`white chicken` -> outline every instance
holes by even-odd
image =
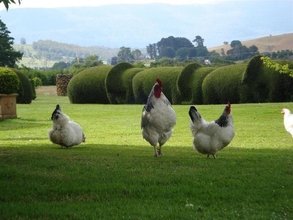
[[[70,120],[69,116],[62,112],[61,109],[60,105],[58,104],[53,112],[51,116],[51,119],[53,122],[52,130],[51,128],[48,133],[50,141],[55,144],[59,144],[62,148],[67,147],[65,148],[71,147],[75,145],[79,145],[81,142],[85,142],[85,136],[80,125]]]
[[[160,79],[156,79],[156,82],[153,87],[148,97],[147,103],[143,108],[142,116],[141,121],[142,134],[143,138],[151,144],[154,148],[154,156],[157,157],[162,154],[162,147],[169,139],[173,132],[173,128],[176,123],[176,116],[175,112],[166,96],[162,93],[162,83]],[[158,142],[159,144],[158,150],[157,147]]]
[[[292,136],[293,138],[293,114],[291,114],[290,110],[285,108],[283,108],[281,112],[284,116],[284,126],[287,132],[289,132]]]
[[[190,129],[192,134],[194,138],[193,141],[193,145],[194,149],[203,154],[207,154],[207,157],[212,154],[215,159],[216,157],[216,153],[228,145],[232,140],[235,134],[235,131],[233,122],[233,118],[231,114],[231,106],[229,102],[228,103],[224,110],[222,114],[218,119],[214,121],[208,122],[203,119],[200,114],[194,106],[190,106],[189,115],[191,119],[190,124]]]

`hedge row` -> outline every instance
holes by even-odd
[[[98,66],[96,67],[92,67],[82,71],[75,75],[70,81],[67,88],[67,92],[69,99],[71,103],[94,103],[109,104],[109,102],[106,91],[105,79],[112,66]]]
[[[93,67],[80,72],[72,78],[68,85],[67,91],[71,103],[104,103],[119,104],[123,103],[132,104],[132,103],[141,104],[145,103],[151,89],[155,82],[156,78],[160,78],[163,83],[163,91],[172,104],[210,104],[225,103],[229,101],[233,103],[291,101],[293,98],[293,78],[287,75],[279,73],[272,69],[267,68],[263,63],[260,56],[256,56],[250,60],[248,64],[238,64],[230,65],[218,68],[204,67],[196,63],[190,64],[185,67],[172,67],[136,68],[132,65],[128,63],[120,63],[113,67],[109,66],[103,66]]]
[[[266,67],[263,63],[260,56],[256,56],[251,59],[248,65],[243,76],[242,83],[241,102],[278,102],[293,101],[293,78],[285,74],[281,74],[277,72],[273,69]]]
[[[243,75],[247,65],[243,64],[234,64],[236,65],[231,65],[218,68],[208,74],[204,79],[202,84],[203,102],[205,104],[211,104],[226,103],[229,101],[232,103],[240,103],[240,96],[241,86]]]
[[[138,104],[146,103],[149,94],[157,78],[161,79],[163,86],[163,92],[170,102],[174,104],[180,104],[182,99],[180,94],[177,89],[176,82],[179,75],[183,68],[181,67],[157,67],[143,70],[133,77],[133,83],[132,81],[133,88],[134,98]]]
[[[107,95],[109,100],[111,104],[117,104],[129,103],[127,104],[135,103],[132,86],[132,80],[135,75],[139,72],[145,69],[141,68],[134,68],[134,66],[128,63],[123,62],[118,64],[111,69],[108,73],[105,81],[106,85]]]
[[[203,67],[200,65],[196,63],[192,64],[190,64],[183,69],[179,76],[177,80],[177,90],[179,91],[182,98],[182,104],[203,104],[202,85],[203,81],[208,74],[214,70],[215,70],[215,68],[209,67]]]

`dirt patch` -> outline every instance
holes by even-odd
[[[56,86],[41,86],[37,88],[36,87],[36,92],[37,96],[38,94],[49,95],[57,95],[57,91]]]

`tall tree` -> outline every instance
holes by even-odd
[[[158,57],[159,58],[165,57],[174,58],[176,51],[181,48],[194,48],[194,46],[188,39],[181,37],[175,37],[171,36],[167,38],[163,38],[157,43]]]
[[[5,24],[0,19],[0,66],[14,67],[16,62],[22,59],[23,54],[21,52],[15,51],[12,45],[13,45],[13,41],[15,39],[9,36],[10,32],[11,33],[7,28]]]
[[[147,51],[148,55],[149,53],[150,59],[155,59],[157,55],[157,45],[155,44],[148,44],[150,45],[146,47]]]
[[[85,67],[92,67],[96,66],[103,65],[103,63],[100,59],[99,61],[99,57],[96,55],[92,55],[85,58]]]
[[[160,54],[160,58],[165,57],[170,58],[174,58],[175,56],[175,50],[171,47],[165,47],[161,50]]]
[[[131,49],[128,47],[123,47],[125,46],[121,47],[120,46],[120,51],[119,51],[117,56],[118,58],[118,63],[123,62],[128,62],[132,63],[134,58],[133,59],[133,55],[131,53]]]
[[[12,4],[16,4],[16,1],[14,0],[0,0],[0,4],[2,2],[4,5],[7,11],[9,9],[9,5]],[[21,0],[18,0],[19,5],[21,2]]]
[[[197,35],[193,41],[194,42],[198,43],[197,44],[197,47],[204,47],[204,40],[201,36]]]
[[[135,60],[139,60],[142,54],[140,50],[137,49],[131,52],[131,53]]]
[[[231,47],[234,48],[240,48],[242,45],[241,41],[237,40],[233,40],[230,44]]]

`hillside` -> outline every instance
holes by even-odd
[[[242,45],[244,45],[247,47],[254,45],[258,47],[260,53],[269,52],[275,52],[283,50],[289,50],[293,51],[293,33],[289,33],[287,34],[278,35],[272,36],[273,35],[254,39],[245,41],[241,41]],[[222,47],[226,53],[231,48],[229,44],[231,43],[230,41],[228,45],[223,45],[215,47],[208,48],[209,52],[214,50],[220,54]],[[234,40],[238,40],[240,39],[236,39]]]
[[[109,63],[112,57],[118,55],[119,48],[97,47],[98,46],[88,47],[84,47],[76,45],[61,43],[53,41],[45,41],[50,43],[50,52],[47,51],[46,53],[40,49],[39,51],[34,49],[33,45],[29,44],[13,44],[14,49],[23,53],[23,57],[20,63],[28,67],[33,68],[49,68],[53,66],[57,62],[67,62],[71,63],[76,57],[83,58],[87,57],[91,55],[98,55],[99,59]]]
[[[284,34],[280,35],[263,37],[245,41],[240,42],[247,47],[254,45],[258,47],[260,53],[267,52],[270,50],[273,52],[284,50],[288,50],[293,51],[293,33],[288,34]],[[15,44],[14,48],[24,53],[23,60],[19,63],[28,67],[33,68],[39,68],[41,67],[48,68],[52,67],[55,62],[70,62],[76,57],[72,57],[64,56],[58,60],[54,60],[46,59],[40,55],[41,53],[33,49],[32,45],[28,44],[24,45],[19,44]],[[119,51],[119,48],[95,47],[85,47],[74,45],[69,45],[78,49],[80,57],[85,57],[91,54],[98,55],[100,59],[109,63],[112,57],[117,55]],[[231,48],[229,44],[231,43],[230,41],[228,45],[223,45],[215,47],[208,48],[209,52],[214,50],[220,54],[222,47],[226,53]],[[55,42],[58,45],[63,48],[66,44]],[[146,48],[141,48],[142,53],[146,54]]]

